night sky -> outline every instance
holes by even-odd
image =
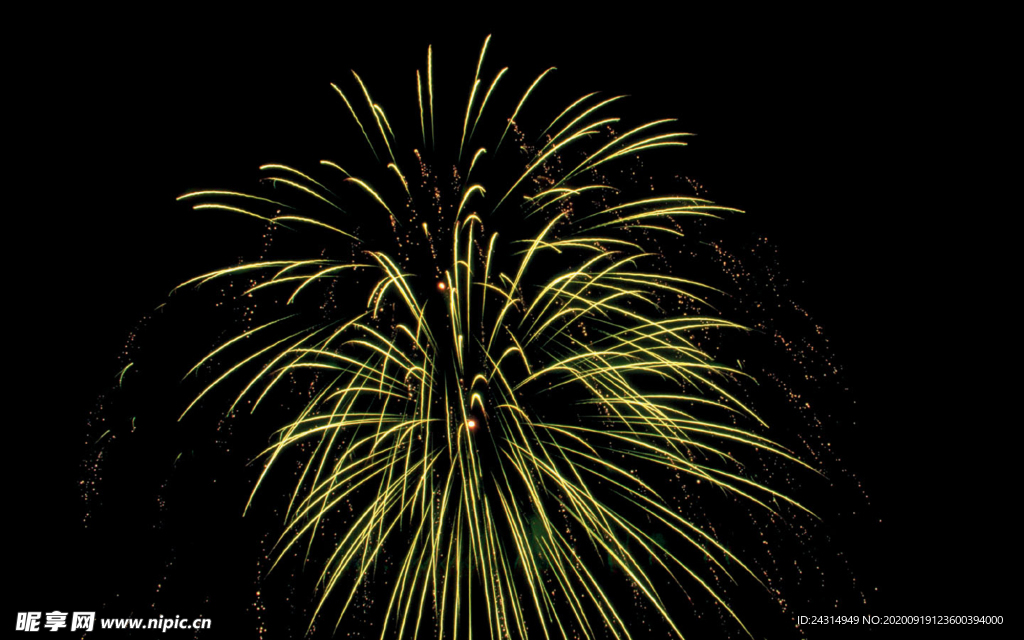
[[[462,107],[483,37],[494,34],[488,60],[525,78],[556,65],[560,79],[583,91],[627,93],[645,116],[678,118],[681,129],[695,133],[681,170],[701,183],[713,201],[747,211],[734,223],[771,242],[790,297],[820,325],[841,373],[821,406],[833,453],[842,460],[843,487],[822,510],[839,514],[828,549],[842,549],[868,606],[828,612],[792,601],[794,614],[995,615],[1013,623],[1005,574],[1015,572],[1009,518],[1016,500],[1007,462],[1015,423],[999,360],[1014,360],[1001,300],[1014,291],[995,244],[1000,227],[981,204],[987,188],[974,182],[973,114],[965,97],[985,82],[958,66],[965,44],[916,32],[914,21],[831,16],[812,34],[786,20],[740,31],[678,13],[566,27],[512,13],[482,17],[464,30],[429,21],[389,28],[343,16],[303,18],[317,26],[243,29],[186,17],[169,36],[153,22],[125,33],[95,16],[57,30],[41,30],[34,56],[17,75],[27,144],[21,150],[7,239],[16,256],[8,261],[8,339],[15,351],[8,367],[8,503],[10,612],[97,608],[100,615],[133,615],[108,601],[150,600],[164,556],[155,549],[178,531],[183,537],[177,563],[224,562],[217,571],[238,573],[237,579],[210,578],[240,593],[198,612],[214,620],[214,637],[254,637],[249,556],[265,532],[230,513],[231,490],[180,489],[166,511],[155,511],[156,493],[144,488],[115,492],[108,501],[145,504],[86,530],[80,488],[98,410],[116,382],[120,353],[141,322],[179,282],[234,260],[250,246],[233,219],[206,220],[174,199],[194,188],[256,188],[259,164],[272,161],[300,165],[345,154],[345,145],[361,144],[328,83],[348,80],[348,68],[359,71],[389,110],[414,97],[414,73],[433,44],[436,74],[451,85],[450,103]],[[157,481],[172,460],[142,449],[148,474],[138,482]],[[268,611],[266,638],[285,637],[290,612]],[[146,337],[151,349],[173,351],[179,335]],[[934,628],[875,629],[875,637],[934,632]],[[222,471],[241,485],[251,468]],[[832,637],[829,629],[811,629],[808,638]],[[201,523],[224,521],[232,528],[218,531]],[[152,522],[179,519],[161,533]],[[867,498],[848,489],[860,481]]]

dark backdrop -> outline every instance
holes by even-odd
[[[728,21],[691,18],[682,10],[569,25],[512,8],[464,28],[451,27],[457,16],[400,25],[360,21],[343,13],[253,30],[230,22],[206,23],[204,16],[140,21],[123,30],[112,17],[89,15],[55,28],[34,27],[9,100],[17,104],[18,165],[5,235],[15,254],[7,263],[7,337],[14,350],[7,367],[8,551],[14,561],[7,575],[17,611],[79,607],[89,589],[149,590],[153,585],[105,584],[104,565],[147,558],[146,540],[127,522],[123,540],[99,540],[83,530],[80,493],[87,418],[118,372],[118,355],[136,324],[180,281],[234,257],[230,224],[206,226],[173,199],[190,188],[254,185],[261,162],[318,160],[342,139],[336,122],[346,115],[328,87],[354,67],[384,86],[391,68],[412,95],[413,72],[431,42],[439,64],[457,62],[468,75],[484,35],[496,34],[489,58],[525,76],[552,64],[584,88],[627,93],[694,133],[692,169],[716,201],[748,211],[746,220],[778,246],[782,270],[793,282],[790,293],[824,329],[841,366],[848,400],[834,426],[836,452],[871,497],[846,545],[854,572],[866,587],[872,614],[1012,615],[1000,576],[1011,569],[1009,514],[1017,502],[1008,465],[1016,423],[997,362],[1013,359],[1001,300],[1013,294],[997,240],[1003,226],[982,198],[992,190],[974,172],[982,154],[974,142],[985,118],[972,99],[985,91],[985,73],[968,69],[969,45],[928,31],[912,18],[864,16],[784,16],[738,31]]]

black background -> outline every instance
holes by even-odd
[[[1006,580],[1018,558],[1009,531],[1016,490],[1009,468],[1015,397],[1007,388],[1016,342],[1003,309],[1013,295],[1008,254],[1000,249],[1006,211],[985,202],[994,190],[981,145],[994,142],[989,79],[1002,47],[998,40],[953,38],[952,19],[942,28],[916,16],[778,15],[737,30],[731,22],[698,18],[681,10],[586,18],[510,7],[459,25],[460,15],[368,20],[342,12],[277,23],[272,15],[258,29],[201,15],[168,17],[81,16],[56,28],[31,27],[10,99],[19,111],[14,127],[18,184],[10,184],[7,232],[8,339],[14,350],[7,366],[8,551],[14,566],[6,572],[17,611],[79,607],[77,595],[103,580],[103,563],[128,563],[149,553],[125,537],[118,557],[98,557],[81,527],[80,481],[86,416],[118,372],[117,356],[136,320],[153,309],[174,285],[233,256],[225,228],[207,227],[173,199],[190,188],[252,185],[263,162],[316,160],[345,140],[335,123],[343,114],[328,85],[354,68],[377,82],[411,86],[428,44],[435,45],[435,62],[462,65],[451,75],[470,74],[482,38],[495,34],[489,60],[526,76],[552,65],[583,88],[628,93],[695,134],[692,166],[717,202],[741,208],[778,247],[783,270],[795,283],[790,293],[825,329],[855,403],[836,432],[836,451],[863,482],[872,504],[849,548],[853,570],[866,585],[872,614],[1002,615],[1014,623]],[[254,636],[248,629],[232,629],[230,637]]]

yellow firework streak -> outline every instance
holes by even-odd
[[[328,529],[335,546],[324,549],[315,617],[345,617],[369,582],[381,594],[379,636],[632,638],[627,608],[640,599],[681,638],[676,602],[679,587],[703,592],[742,627],[719,586],[743,573],[760,582],[760,576],[722,541],[711,525],[688,516],[673,495],[689,485],[712,491],[747,509],[807,510],[748,471],[743,459],[764,456],[805,468],[793,453],[763,435],[765,423],[739,398],[745,373],[717,362],[702,346],[713,333],[745,330],[714,313],[704,299],[717,291],[672,272],[658,242],[685,243],[685,224],[735,211],[703,200],[632,183],[628,169],[646,151],[678,149],[687,134],[671,130],[672,119],[619,127],[620,96],[585,95],[549,110],[541,98],[545,70],[520,95],[498,99],[504,67],[487,86],[481,80],[488,38],[467,88],[468,102],[447,114],[435,89],[432,49],[405,121],[397,110],[390,121],[359,74],[345,91],[335,84],[355,139],[365,141],[367,162],[323,160],[307,172],[276,163],[261,166],[274,198],[213,189],[182,195],[200,212],[215,210],[267,225],[270,232],[308,237],[321,249],[302,260],[264,260],[204,274],[180,286],[226,279],[245,281],[240,290],[266,317],[228,338],[189,372],[216,370],[184,412],[193,413],[224,389],[230,392],[231,408],[259,406],[281,387],[306,385],[305,403],[271,438],[251,500],[273,490],[276,469],[287,459],[295,470],[275,565],[303,546],[315,554],[314,537]],[[424,150],[401,147],[406,140],[420,141]]]

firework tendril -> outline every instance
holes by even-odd
[[[298,465],[275,558],[316,546],[313,539],[326,528],[334,534],[324,555],[313,620],[349,614],[361,586],[372,578],[383,597],[378,626],[381,637],[417,635],[515,637],[632,637],[620,593],[624,584],[681,637],[677,606],[679,589],[703,591],[742,626],[717,585],[722,577],[759,576],[706,523],[689,518],[671,493],[686,483],[698,484],[758,509],[805,508],[748,472],[743,455],[770,457],[805,468],[792,452],[764,436],[766,426],[738,391],[746,374],[719,362],[701,345],[717,333],[743,331],[704,301],[716,291],[667,268],[660,246],[686,242],[687,224],[735,211],[697,197],[641,188],[627,177],[638,159],[687,145],[669,119],[630,125],[612,113],[622,97],[589,94],[551,111],[539,96],[553,69],[540,73],[517,98],[505,98],[506,68],[485,79],[486,40],[457,127],[447,127],[435,110],[434,62],[428,48],[426,67],[416,73],[412,117],[419,131],[399,131],[358,74],[332,87],[353,138],[374,160],[357,164],[329,159],[306,171],[281,164],[264,165],[263,195],[207,190],[180,196],[196,208],[257,218],[275,233],[294,234],[320,249],[299,259],[260,260],[213,271],[180,285],[193,288],[215,280],[249,281],[242,298],[254,310],[249,327],[219,344],[193,371],[213,372],[184,414],[230,390],[230,412],[257,411],[299,383],[309,390],[300,408],[272,436],[247,510],[289,463]]]

